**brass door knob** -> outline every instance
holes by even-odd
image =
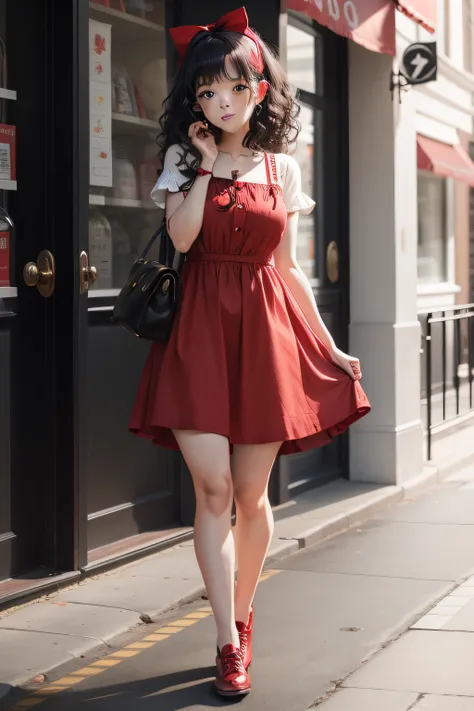
[[[86,252],[82,251],[80,255],[80,294],[85,293],[88,289],[90,285],[94,284],[97,280],[98,276],[97,269],[93,266],[89,266],[88,256]]]
[[[23,272],[23,277],[26,285],[32,287],[36,286],[41,295],[46,298],[53,294],[55,286],[55,261],[52,253],[48,250],[42,250],[38,256],[37,263],[30,262],[25,265]]]

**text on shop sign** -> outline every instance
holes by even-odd
[[[305,0],[306,3],[313,5],[321,12],[328,12],[330,17],[335,21],[339,21],[342,15],[344,16],[350,29],[356,29],[359,24],[359,20],[356,6],[352,0]]]

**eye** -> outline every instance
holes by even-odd
[[[240,93],[245,90],[249,88],[247,85],[243,84],[239,84],[234,87],[233,91]]]
[[[198,98],[211,99],[215,94],[216,93],[210,90],[206,90],[198,94]]]

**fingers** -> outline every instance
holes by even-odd
[[[188,132],[188,136],[192,139],[200,133],[204,133],[208,131],[208,125],[207,121],[197,121],[199,122],[192,123],[189,127]]]
[[[352,376],[354,380],[360,380],[362,376],[362,375],[360,367],[360,362],[358,361],[351,361],[350,364],[352,371]]]

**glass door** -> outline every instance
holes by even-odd
[[[316,202],[315,210],[309,215],[300,217],[297,250],[298,261],[311,282],[321,314],[337,343],[343,349],[347,349],[348,333],[348,295],[349,291],[348,254],[348,138],[347,115],[347,41],[327,30],[303,15],[291,12],[288,16],[286,36],[287,68],[290,82],[296,90],[301,107],[299,119],[302,127],[296,150],[295,157],[301,167],[303,188]],[[342,436],[329,446],[295,456],[288,462],[290,489],[294,492],[345,473],[347,458],[347,436]]]
[[[98,279],[89,291],[89,298],[116,296],[126,277],[131,264],[141,251],[157,224],[157,209],[149,196],[160,167],[157,157],[156,137],[159,129],[158,121],[167,91],[164,1],[160,0],[95,0],[89,3],[90,13],[90,177],[89,200],[89,261],[96,267]]]
[[[82,477],[84,484],[84,514],[87,529],[83,546],[86,567],[99,565],[101,561],[127,554],[128,550],[156,544],[179,522],[180,457],[162,450],[128,433],[128,422],[139,378],[150,344],[135,338],[110,322],[113,305],[133,263],[160,223],[163,215],[149,197],[161,168],[156,141],[163,102],[167,94],[166,23],[164,0],[94,0],[88,3],[88,190],[86,257],[89,269],[95,266],[97,278],[90,272],[87,293],[87,327],[80,337],[84,339],[84,406],[81,412],[80,425],[82,433]]]

